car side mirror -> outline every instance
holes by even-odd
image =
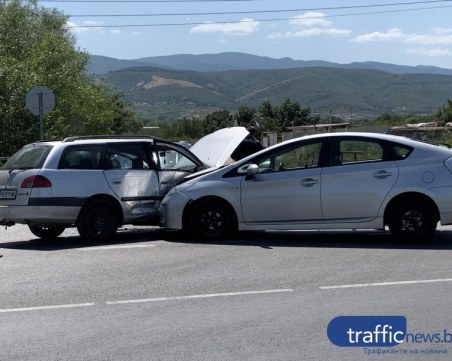
[[[259,170],[259,169],[258,165],[254,164],[252,164],[248,166],[246,173],[246,179],[250,179],[254,177],[254,176],[258,174]]]

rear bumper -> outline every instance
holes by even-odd
[[[0,225],[10,225],[11,223],[32,224],[50,223],[73,224],[76,222],[80,208],[81,207],[53,206],[31,206],[27,205],[25,206],[0,206]]]

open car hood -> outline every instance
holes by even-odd
[[[219,167],[225,164],[232,153],[242,141],[250,133],[243,127],[232,127],[228,128],[224,128],[209,134],[205,136],[195,143],[189,150],[198,157],[205,164],[210,167]]]

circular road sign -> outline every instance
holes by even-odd
[[[44,86],[36,86],[29,91],[26,96],[26,106],[34,115],[38,115],[42,116],[53,110],[55,107],[55,96],[53,92],[48,88]]]

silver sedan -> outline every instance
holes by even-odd
[[[349,229],[390,230],[397,238],[411,241],[428,240],[435,231],[439,221],[443,225],[452,224],[452,150],[447,148],[390,135],[369,133],[353,133],[349,132],[308,136],[287,141],[263,150],[240,161],[210,172],[188,177],[185,182],[176,186],[165,196],[160,208],[162,226],[171,229],[186,230],[198,236],[210,238],[226,236],[236,231],[265,230],[306,230]]]

